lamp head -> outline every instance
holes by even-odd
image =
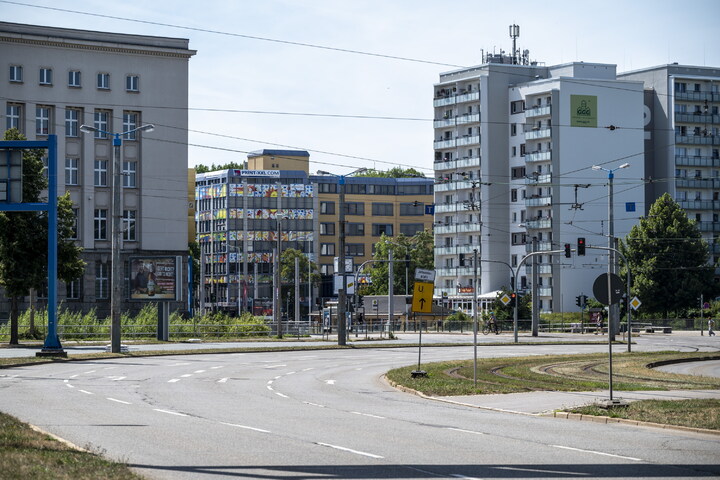
[[[625,163],[623,164],[618,167],[619,169],[623,169],[629,167],[630,165],[629,163]]]
[[[84,124],[80,126],[80,131],[84,133],[93,133],[99,130],[97,128],[88,125],[84,125]]]
[[[592,170],[600,170],[603,168],[597,165],[593,165],[592,168]]]
[[[139,128],[140,131],[146,132],[148,133],[154,131],[155,127],[153,124],[146,124]]]

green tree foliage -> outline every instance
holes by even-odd
[[[385,260],[385,261],[369,264],[363,273],[370,273],[372,283],[363,287],[360,293],[364,295],[386,295],[388,291],[388,284],[389,266],[387,262],[390,249],[393,249],[394,268],[394,293],[400,295],[405,294],[406,276],[406,256],[410,258],[407,270],[408,286],[408,295],[412,294],[414,284],[415,272],[416,268],[434,270],[434,242],[432,234],[427,231],[422,231],[410,238],[402,234],[395,237],[388,237],[383,234],[375,245],[374,260]]]
[[[18,303],[20,298],[29,294],[30,289],[41,290],[47,284],[48,212],[0,212],[0,282],[11,301],[11,327],[10,344],[18,344],[17,326],[18,314]],[[71,200],[68,193],[58,198],[58,277],[65,282],[72,281],[82,275],[85,265],[80,256],[82,249],[71,240],[74,217]],[[47,183],[44,177],[42,158],[46,152],[42,149],[24,150],[23,159],[23,202],[42,202],[41,194]],[[24,136],[16,129],[5,131],[4,140],[27,140]]]
[[[288,312],[290,316],[294,315],[295,281],[295,258],[298,258],[300,286],[300,297],[306,297],[308,277],[314,286],[319,286],[321,279],[317,265],[313,262],[309,261],[308,257],[299,250],[290,248],[284,250],[281,255],[280,262],[280,274],[282,286],[282,292],[281,297],[283,302],[288,302],[290,307]]]
[[[515,304],[512,290],[503,286],[492,305],[492,308],[498,321],[514,320],[514,306]],[[518,319],[527,319],[532,317],[532,295],[528,293],[518,298]],[[500,300],[505,293],[513,300],[505,306]]]
[[[425,177],[425,175],[419,171],[413,168],[403,169],[400,167],[394,167],[394,168],[384,171],[369,169],[353,176],[360,177],[370,177],[393,178],[402,178]]]
[[[195,166],[196,173],[200,174],[205,173],[216,171],[232,169],[243,169],[247,166],[243,163],[232,162],[225,164],[219,164],[217,165],[213,164],[209,166],[204,165],[200,164]]]
[[[668,317],[670,312],[679,313],[696,305],[700,294],[704,293],[706,298],[712,298],[716,289],[713,279],[714,268],[708,265],[709,257],[708,245],[701,237],[699,230],[694,221],[689,220],[684,210],[666,193],[652,205],[648,217],[641,219],[639,224],[634,226],[630,233],[620,245],[620,250],[627,258],[632,274],[632,293],[641,299],[643,311]],[[627,265],[622,265],[621,274],[625,274]]]

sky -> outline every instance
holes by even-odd
[[[248,152],[264,149],[303,149],[310,152],[312,174],[319,169],[345,175],[361,167],[385,170],[395,167],[415,168],[431,177],[433,161],[433,87],[442,72],[481,64],[482,52],[512,51],[508,25],[520,25],[519,49],[529,49],[531,59],[549,65],[578,61],[616,64],[619,73],[669,63],[720,67],[719,0],[696,0],[690,4],[667,0],[545,1],[500,2],[480,0],[454,1],[400,0],[209,0],[194,2],[183,0],[126,1],[0,0],[0,18],[7,22],[189,39],[189,47],[198,53],[189,61],[189,166],[244,162]]]

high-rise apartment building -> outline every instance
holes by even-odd
[[[562,250],[565,243],[575,245],[581,236],[591,246],[608,247],[608,174],[592,170],[593,164],[610,169],[627,162],[632,168],[617,174],[614,206],[637,205],[638,213],[616,214],[614,223],[615,237],[625,236],[645,206],[643,140],[643,82],[617,79],[615,66],[580,62],[548,67],[528,62],[526,54],[521,58],[494,55],[483,65],[440,74],[440,81],[434,85],[435,231],[436,296],[447,296],[454,306],[467,305],[472,296],[512,287],[516,268],[527,253]],[[544,254],[537,255],[537,295],[540,312],[570,310],[576,295],[591,294],[594,279],[607,269],[607,257],[604,251],[589,249],[585,257]],[[531,287],[530,265],[525,264],[516,278],[518,290]],[[475,251],[480,261],[478,283],[473,279]]]
[[[319,268],[324,282],[309,295],[307,284],[301,287],[302,306],[305,310],[315,299],[335,297],[335,260],[339,255],[339,176],[331,174],[309,175],[309,152],[289,150],[261,150],[248,155],[247,170],[227,170],[198,174],[196,180],[196,210],[198,238],[204,259],[202,271],[204,291],[201,295],[205,307],[233,310],[251,308],[256,315],[272,315],[272,294],[273,254],[279,246],[281,252],[291,247],[305,253]],[[417,178],[382,178],[345,176],[345,257],[353,262],[352,272],[373,255],[373,245],[383,235],[394,237],[401,233],[410,236],[420,231],[432,229],[432,216],[426,213],[426,206],[432,203],[433,179]]]
[[[113,175],[122,175],[122,237],[121,256],[127,282],[121,306],[122,311],[140,309],[142,304],[130,301],[138,296],[130,281],[132,274],[129,259],[136,256],[150,276],[168,274],[167,268],[178,268],[175,277],[166,279],[176,292],[165,292],[164,298],[175,297],[171,305],[172,310],[185,308],[187,279],[185,268],[188,244],[187,141],[188,113],[188,61],[195,51],[188,49],[187,39],[98,32],[0,22],[0,98],[4,129],[16,128],[30,140],[45,139],[49,133],[58,136],[58,191],[51,194],[70,193],[76,215],[75,241],[84,248],[83,259],[87,264],[84,276],[58,290],[60,299],[71,309],[97,308],[99,316],[109,313],[111,284],[111,191]],[[146,124],[155,124],[153,133],[135,132],[121,137],[122,172],[113,171],[113,136],[99,131],[88,134],[79,129],[84,124],[109,133],[126,132]],[[163,287],[153,285],[142,297]]]
[[[720,68],[689,66],[670,64],[620,74],[618,78],[643,82],[646,90],[645,99],[645,160],[647,177],[654,180],[647,184],[646,202],[650,202],[667,191],[685,209],[690,219],[695,220],[703,236],[710,246],[712,264],[717,265],[720,260],[720,244],[714,241],[720,233]]]

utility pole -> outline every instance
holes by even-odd
[[[538,287],[538,260],[535,255],[532,262],[532,329],[532,336],[536,338],[539,334],[539,310]],[[532,251],[533,253],[537,252],[538,244],[537,237],[533,237],[532,242]]]

